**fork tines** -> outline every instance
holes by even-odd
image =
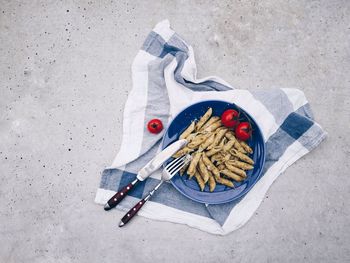
[[[191,157],[189,154],[187,154],[179,158],[177,158],[173,160],[168,164],[166,165],[165,170],[167,170],[169,173],[174,174],[178,172],[182,167],[190,161]]]

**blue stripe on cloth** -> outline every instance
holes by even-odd
[[[163,50],[159,57],[163,58],[165,56],[170,53],[170,54],[174,56],[178,53],[180,52],[185,53],[187,54],[188,50],[188,48],[181,38],[175,33],[168,41],[168,42],[164,44]]]
[[[286,120],[282,123],[281,128],[282,129],[286,132],[292,137],[296,140],[306,132],[313,124],[313,122],[307,118],[297,113],[294,112],[289,115],[288,116]]]
[[[175,47],[180,50],[186,52],[187,54],[189,50],[187,46],[181,38],[176,32],[168,41],[168,45]]]
[[[159,57],[162,53],[164,48],[165,42],[165,40],[159,35],[153,31],[151,31],[144,42],[141,48],[143,50],[154,56]]]
[[[320,142],[326,138],[326,134],[319,125],[315,124],[313,124],[308,130],[308,131],[303,134],[303,135],[299,137],[298,142],[299,142],[309,151],[313,150]],[[318,140],[313,139],[315,138],[318,138]]]
[[[120,183],[118,187],[118,191],[122,188],[129,184],[131,182],[136,179],[136,174],[127,172],[125,170],[121,176]],[[136,187],[132,188],[128,194],[129,195],[130,195],[137,198],[142,199],[143,194],[145,186],[146,181],[140,181],[142,182],[138,182]]]
[[[100,184],[100,188],[117,191],[115,190],[117,190],[120,183],[120,179],[122,176],[123,172],[122,170],[118,170],[114,171],[114,169],[105,169],[102,173],[101,181]]]
[[[266,159],[264,167],[265,171],[274,163],[278,161],[280,157],[284,154],[285,150],[293,143],[295,142],[295,139],[294,139],[287,133],[283,130],[280,127],[269,139],[266,143]]]
[[[177,53],[178,52],[183,52],[182,50],[174,46],[170,45],[166,43],[164,46],[162,53],[158,56],[161,58],[162,58],[169,54],[173,55],[174,57]]]
[[[154,56],[161,58],[165,57],[169,53],[175,56],[175,55],[178,51],[187,53],[188,49],[186,45],[180,37],[176,34],[174,34],[167,43],[160,35],[153,31],[151,31],[149,35],[148,35],[141,48],[143,50]]]

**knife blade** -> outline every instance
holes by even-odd
[[[142,168],[141,168],[137,174],[136,179],[124,187],[120,190],[113,196],[109,200],[105,205],[103,209],[107,211],[113,208],[121,202],[127,194],[138,182],[143,181],[151,175],[155,171],[159,169],[165,161],[182,148],[187,145],[188,141],[186,139],[182,139],[175,142],[170,145],[158,154]]]
[[[156,155],[154,158],[141,169],[139,171],[137,175],[137,179],[141,181],[145,179],[152,173],[160,168],[164,162],[168,159],[179,150],[185,146],[186,146],[187,142],[187,140],[183,139],[175,142]]]

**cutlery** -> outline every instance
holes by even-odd
[[[182,139],[175,142],[170,145],[158,154],[149,162],[141,169],[139,171],[136,177],[136,179],[124,187],[120,190],[113,196],[109,200],[104,206],[104,210],[108,211],[118,205],[124,198],[131,189],[139,182],[144,180],[152,173],[161,167],[162,164],[169,158],[179,150],[188,144],[186,139]]]
[[[137,203],[134,207],[129,210],[121,220],[119,227],[121,227],[128,223],[137,213],[141,208],[159,188],[165,181],[169,181],[178,171],[191,160],[191,156],[187,154],[185,156],[178,158],[175,159],[168,164],[166,166],[163,170],[162,172],[161,181],[154,187],[152,191],[149,192],[147,196]]]

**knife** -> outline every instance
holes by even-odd
[[[188,141],[186,139],[182,139],[175,142],[170,145],[160,152],[137,173],[136,179],[118,191],[104,206],[104,210],[108,211],[118,205],[124,198],[127,194],[138,182],[143,181],[151,174],[155,171],[159,169],[165,161],[182,148],[187,145]]]

